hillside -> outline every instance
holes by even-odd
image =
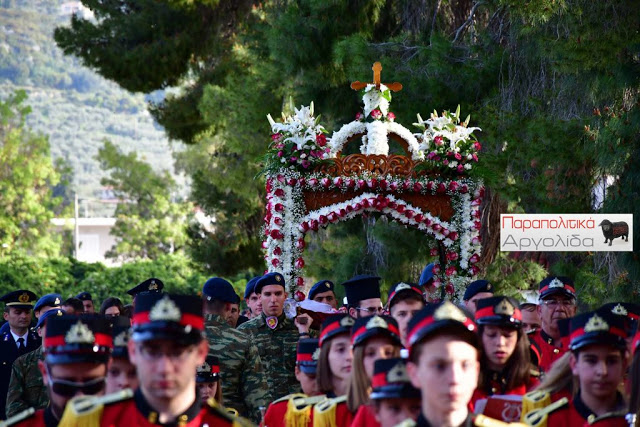
[[[173,170],[171,147],[161,127],[157,125],[147,111],[144,95],[127,92],[83,66],[76,58],[66,57],[56,45],[52,35],[55,27],[68,24],[73,8],[80,6],[79,2],[20,0],[0,0],[0,97],[5,97],[17,89],[25,89],[29,95],[28,103],[33,110],[28,119],[28,126],[49,136],[53,156],[65,158],[74,170],[73,187],[83,199],[99,198],[101,193],[100,179],[103,173],[94,157],[104,140],[108,139],[125,151],[134,150],[157,169]],[[103,215],[109,212],[93,202],[87,212],[92,215]]]

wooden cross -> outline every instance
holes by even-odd
[[[382,67],[380,62],[375,62],[372,67],[373,73],[373,82],[378,90],[380,89],[381,81],[380,73],[381,74]],[[388,89],[394,92],[400,91],[403,87],[401,83],[395,82],[388,84],[384,84]],[[351,88],[358,91],[364,89],[367,85],[372,83],[367,83],[356,81],[351,83]]]

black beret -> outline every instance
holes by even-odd
[[[92,295],[88,292],[82,292],[77,295],[76,294],[76,298],[81,300],[82,301],[92,301]]]
[[[260,294],[264,286],[275,285],[282,286],[286,291],[285,282],[283,275],[277,272],[271,272],[266,274],[261,277],[256,281],[254,290],[256,294]]]
[[[311,288],[307,297],[312,301],[318,293],[322,293],[330,291],[334,292],[334,283],[328,280],[321,280],[314,284]]]
[[[217,277],[213,277],[206,281],[203,287],[203,297],[208,300],[217,300],[228,303],[239,303],[239,299],[232,285],[227,280]]]

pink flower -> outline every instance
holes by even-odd
[[[477,154],[473,153],[472,156],[473,160],[476,162],[478,162],[478,158]]]
[[[299,288],[300,287],[304,286],[304,279],[301,277],[297,277],[296,280],[296,284]]]
[[[456,232],[450,232],[448,236],[449,239],[453,241],[457,240],[458,237],[458,233]]]
[[[430,251],[430,255],[432,256],[436,256],[440,253],[439,252],[437,248],[431,248]]]
[[[370,114],[373,119],[380,119],[382,116],[382,112],[378,109],[374,109]]]
[[[451,276],[455,274],[456,270],[455,266],[451,266],[446,269],[445,273],[447,276]]]
[[[354,179],[350,178],[346,180],[347,187],[351,188],[355,186],[356,183]]]
[[[456,152],[454,156],[456,158],[454,159],[460,160],[462,159],[462,155],[461,154]]]
[[[285,194],[283,189],[279,188],[277,189],[276,189],[274,193],[276,196],[281,198],[284,197]]]
[[[363,114],[361,112],[357,112],[355,116],[355,120],[358,120],[359,121],[363,119]]]
[[[317,185],[318,181],[316,178],[312,178],[308,180],[309,185],[313,187]]]
[[[278,240],[280,240],[284,238],[284,235],[279,231],[281,230],[273,229],[275,230],[271,230],[270,235],[273,239]]]
[[[306,244],[303,238],[301,238],[297,240],[295,244],[296,248],[301,249],[305,248]]]
[[[472,264],[474,264],[478,262],[479,261],[479,257],[476,253],[469,258],[469,262]]]
[[[326,146],[326,143],[327,139],[325,135],[321,133],[321,134],[316,135],[316,142],[318,146],[322,147]]]
[[[284,223],[283,219],[279,217],[275,217],[274,219],[274,223],[279,226],[282,226]]]
[[[424,215],[420,214],[417,214],[414,218],[415,221],[419,223],[423,222],[424,218]]]
[[[309,230],[309,226],[308,222],[305,221],[300,224],[298,228],[301,232],[305,232]]]
[[[272,141],[277,142],[279,142],[282,138],[282,134],[278,133],[274,133],[276,134],[272,134],[271,137]]]
[[[278,151],[277,155],[278,157],[282,157],[283,156],[283,152],[282,151]]]
[[[301,291],[296,291],[295,294],[295,300],[299,302],[305,300],[305,294]],[[296,278],[296,283],[298,287],[302,287],[304,285],[304,281],[303,280],[302,285],[298,284],[298,282]],[[297,279],[301,279],[303,278],[299,278]]]
[[[275,205],[275,210],[278,212],[283,212],[284,210],[284,206],[281,204],[279,203]]]
[[[274,267],[278,267],[280,262],[279,259],[275,258],[274,257],[271,261],[272,266]]]
[[[473,145],[476,151],[480,151],[482,147],[481,144],[477,141],[473,143]]]
[[[416,182],[413,186],[413,191],[416,192],[420,192],[422,189],[422,184],[418,182]]]
[[[296,259],[295,263],[295,267],[301,269],[299,268],[303,268],[305,264],[304,259],[301,257],[300,257]]]
[[[430,160],[434,159],[437,155],[437,153],[433,151],[431,152],[427,155],[427,159]]]
[[[279,246],[275,248],[273,252],[274,255],[279,256],[282,254],[282,250]]]
[[[445,287],[445,292],[450,295],[453,295],[455,291],[455,289],[452,283],[449,282]]]
[[[319,225],[318,220],[314,220],[316,219],[310,221],[310,229],[314,231],[318,231]]]
[[[446,159],[443,160],[443,165],[445,165],[445,166],[449,164],[449,161]]]
[[[432,271],[433,274],[436,275],[440,273],[441,272],[441,268],[439,264],[434,264]],[[435,250],[437,251],[437,249]],[[436,253],[437,256],[437,252]]]
[[[434,141],[435,145],[439,146],[443,145],[443,138],[440,136],[436,136],[434,139]]]
[[[331,181],[327,178],[322,178],[321,181],[320,180],[322,186],[326,188],[331,184]]]
[[[388,112],[387,117],[388,120],[393,121],[394,121],[396,117],[394,113],[392,112]]]
[[[334,185],[339,186],[341,186],[343,183],[343,179],[340,177],[335,177],[333,181]]]
[[[447,252],[446,258],[450,261],[454,261],[458,259],[458,255],[456,252],[450,251],[451,252]]]
[[[302,167],[306,169],[310,166],[310,162],[307,160],[302,160],[301,163]]]
[[[297,157],[291,157],[290,160],[291,163],[297,163]]]
[[[459,183],[455,181],[451,181],[449,185],[449,189],[453,191],[456,191],[458,189],[459,185]]]
[[[328,221],[328,220],[327,216],[323,215],[320,215],[318,219],[318,222],[323,225],[327,223]]]

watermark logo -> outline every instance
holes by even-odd
[[[505,252],[516,251],[574,251],[633,251],[633,214],[501,214],[500,243],[500,250]]]

